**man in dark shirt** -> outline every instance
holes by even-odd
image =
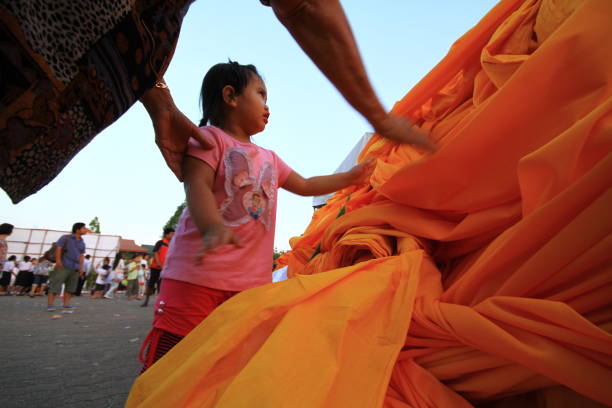
[[[72,234],[63,235],[57,242],[55,253],[56,264],[54,269],[50,274],[50,280],[48,296],[48,311],[56,311],[54,304],[56,295],[60,293],[62,285],[65,285],[63,303],[63,311],[66,313],[72,313],[74,307],[70,305],[71,296],[76,290],[80,274],[83,274],[82,270],[85,250],[85,243],[81,236],[91,231],[82,222],[76,222],[72,228]]]
[[[173,228],[165,228],[163,234],[163,239],[158,241],[155,245],[153,251],[153,260],[150,266],[150,276],[147,282],[147,285],[144,303],[140,306],[147,307],[150,296],[154,293],[156,286],[158,287],[158,291],[161,283],[160,275],[164,265],[169,243],[173,236],[175,231]]]

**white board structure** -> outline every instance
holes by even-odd
[[[14,228],[12,234],[6,238],[8,249],[8,255],[16,255],[19,260],[26,255],[33,257],[40,257],[63,235],[70,234],[70,231],[63,231],[43,229],[19,228]],[[119,249],[120,241],[120,236],[116,235],[108,235],[91,233],[83,236],[86,247],[86,253],[92,256],[94,265],[108,256],[112,260]]]
[[[347,171],[357,164],[359,155],[370,139],[374,134],[370,132],[366,132],[358,141],[353,148],[339,166],[334,173],[334,174]],[[333,193],[320,196],[313,197],[313,201],[312,205],[315,209],[326,204],[327,200],[333,195]]]

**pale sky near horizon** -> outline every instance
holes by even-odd
[[[267,129],[253,138],[254,142],[275,152],[296,171],[306,177],[328,174],[334,171],[364,132],[371,131],[369,124],[352,109],[300,49],[269,8],[261,6],[257,0],[241,0],[211,1],[199,0],[192,5],[185,19],[175,55],[165,77],[177,105],[194,122],[200,122],[199,91],[202,78],[210,66],[228,59],[256,65],[266,82],[271,116]],[[138,103],[85,147],[52,182],[37,193],[14,206],[3,190],[0,194],[0,223],[8,222],[20,228],[69,230],[75,221],[88,222],[98,216],[103,234],[120,235],[141,244],[153,244],[159,237],[163,226],[184,198],[182,186],[166,166],[153,141],[154,135],[149,118],[142,106]],[[429,2],[407,0],[343,1],[374,89],[388,110],[444,57],[452,43],[479,21],[498,2],[491,0],[433,0]],[[288,238],[302,234],[312,215],[311,198],[297,196],[281,190],[278,203],[275,247],[289,250]]]

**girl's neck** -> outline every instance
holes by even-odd
[[[252,143],[249,135],[245,133],[243,129],[238,126],[231,123],[225,123],[219,125],[220,130],[221,129],[230,136],[235,139],[241,142],[246,143]]]

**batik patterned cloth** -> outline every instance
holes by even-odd
[[[0,9],[0,153],[0,185],[15,203],[34,193],[51,181],[63,168],[92,138],[122,115],[160,78],[172,57],[183,18],[193,0],[55,0],[51,2],[28,0],[9,0],[2,2]]]

